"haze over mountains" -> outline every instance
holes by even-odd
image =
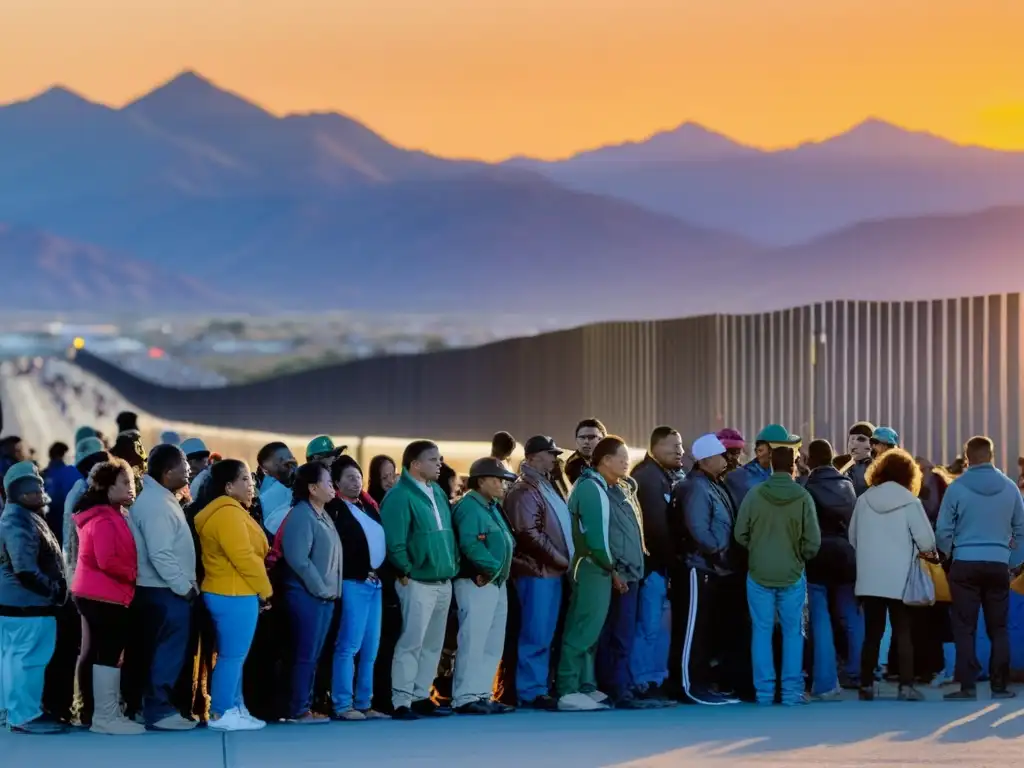
[[[274,115],[188,71],[120,110],[91,102],[61,87],[32,99],[0,108],[0,223],[0,260],[27,288],[0,292],[5,303],[78,309],[97,300],[137,304],[171,300],[183,308],[316,309],[329,307],[416,311],[487,310],[509,313],[559,312],[574,319],[675,316],[708,311],[744,311],[829,298],[882,298],[851,294],[868,287],[844,277],[883,265],[892,273],[885,288],[914,285],[913,296],[959,294],[962,283],[949,281],[949,271],[968,260],[977,266],[979,290],[1004,291],[1019,277],[1007,261],[1024,232],[1024,155],[959,146],[873,120],[831,140],[773,153],[746,146],[691,123],[641,142],[601,148],[554,164],[519,158],[499,165],[443,158],[395,146],[362,124],[341,114]],[[787,297],[767,289],[766,273],[781,265],[801,273]],[[861,225],[866,219],[903,219]]]

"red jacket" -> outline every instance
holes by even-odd
[[[73,518],[79,533],[79,545],[77,566],[71,588],[72,594],[79,597],[126,606],[133,600],[138,569],[138,560],[135,542],[125,515],[119,510],[107,505],[90,508],[75,514]]]

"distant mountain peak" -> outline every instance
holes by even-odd
[[[30,107],[50,113],[62,113],[91,108],[103,108],[103,106],[90,101],[76,92],[58,83],[33,97],[18,103],[23,106]]]
[[[809,142],[798,147],[796,151],[812,151],[840,156],[927,156],[944,155],[969,149],[929,132],[908,129],[872,115],[843,132],[820,142]]]
[[[211,80],[191,69],[185,69],[168,81],[124,107],[125,111],[136,111],[148,115],[155,113],[161,114],[174,113],[198,113],[224,117],[252,117],[261,116],[270,117],[269,113],[258,105],[235,93],[219,87]]]

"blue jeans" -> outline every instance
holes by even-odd
[[[562,599],[562,578],[519,577],[515,581],[521,612],[521,626],[518,642],[518,657],[516,675],[517,695],[520,702],[528,702],[549,694],[551,651],[557,626]]]
[[[346,580],[343,584],[340,621],[334,649],[331,687],[332,705],[336,714],[353,708],[360,711],[370,710],[373,690],[374,666],[380,642],[382,610],[382,588],[380,582]],[[355,689],[353,697],[353,680],[355,680]],[[358,669],[355,663],[358,654]]]
[[[290,581],[285,583],[284,598],[292,630],[293,654],[288,716],[296,718],[309,713],[312,702],[316,668],[328,634],[335,605],[335,600],[324,600],[313,596],[300,584]]]
[[[747,596],[752,625],[752,660],[757,700],[759,704],[772,704],[775,698],[776,674],[772,642],[776,616],[781,626],[782,642],[781,698],[783,704],[797,704],[804,694],[804,683],[802,675],[803,657],[803,611],[807,594],[807,587],[804,575],[792,586],[778,588],[764,587],[748,576],[747,583]]]
[[[45,679],[45,673],[56,646],[57,625],[55,617],[0,617],[0,710],[6,710],[8,726],[22,726],[42,716],[41,703]]]
[[[177,712],[177,708],[174,704],[174,690],[185,663],[191,627],[192,610],[189,602],[168,588],[138,586],[136,590],[133,608],[137,613],[142,641],[142,662],[146,677],[143,688],[143,713],[147,724],[151,725]]]
[[[832,593],[832,606],[839,614],[840,623],[846,635],[846,641],[847,652],[844,671],[847,678],[852,681],[858,682],[860,677],[860,665],[865,635],[864,617],[854,591],[854,584],[844,584],[831,587]]]
[[[204,592],[203,599],[215,626],[217,655],[211,682],[211,714],[222,715],[231,709],[244,707],[242,693],[243,667],[253,641],[259,614],[259,601],[257,596],[226,596]]]
[[[668,660],[671,622],[668,616],[667,581],[661,573],[656,571],[648,575],[640,589],[636,633],[630,660],[630,668],[634,686],[661,685],[668,677]]]
[[[632,692],[633,683],[630,671],[630,663],[636,633],[638,610],[640,599],[639,582],[629,583],[629,589],[624,595],[613,591],[608,612],[598,645],[596,664],[597,681],[600,689],[608,694],[614,702],[627,697]]]
[[[839,684],[837,662],[831,614],[829,610],[829,591],[827,586],[822,584],[808,584],[808,592],[810,628],[813,645],[812,678],[812,694],[819,695],[829,693],[837,689]]]

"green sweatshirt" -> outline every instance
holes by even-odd
[[[568,503],[572,525],[572,532],[575,551],[572,566],[573,575],[581,561],[588,560],[606,572],[610,577],[615,565],[610,553],[610,507],[607,491],[607,484],[600,474],[588,467],[583,472],[575,484]]]
[[[740,508],[735,527],[735,539],[749,551],[749,576],[763,587],[778,588],[790,586],[798,582],[805,570],[805,562],[817,554],[822,540],[814,503],[809,493],[787,473],[774,473],[770,479],[750,490]]]
[[[441,582],[454,578],[458,571],[458,552],[453,531],[450,507],[444,493],[436,483],[430,483],[428,487],[433,496],[433,504],[425,491],[404,471],[395,485],[386,495],[381,505],[380,514],[385,534],[388,559],[401,576],[424,582]]]
[[[462,557],[462,564],[459,577],[474,578],[478,575],[483,575],[493,584],[500,586],[507,581],[511,567],[515,541],[496,501],[489,502],[476,491],[470,491],[454,506],[453,515],[458,544]]]

